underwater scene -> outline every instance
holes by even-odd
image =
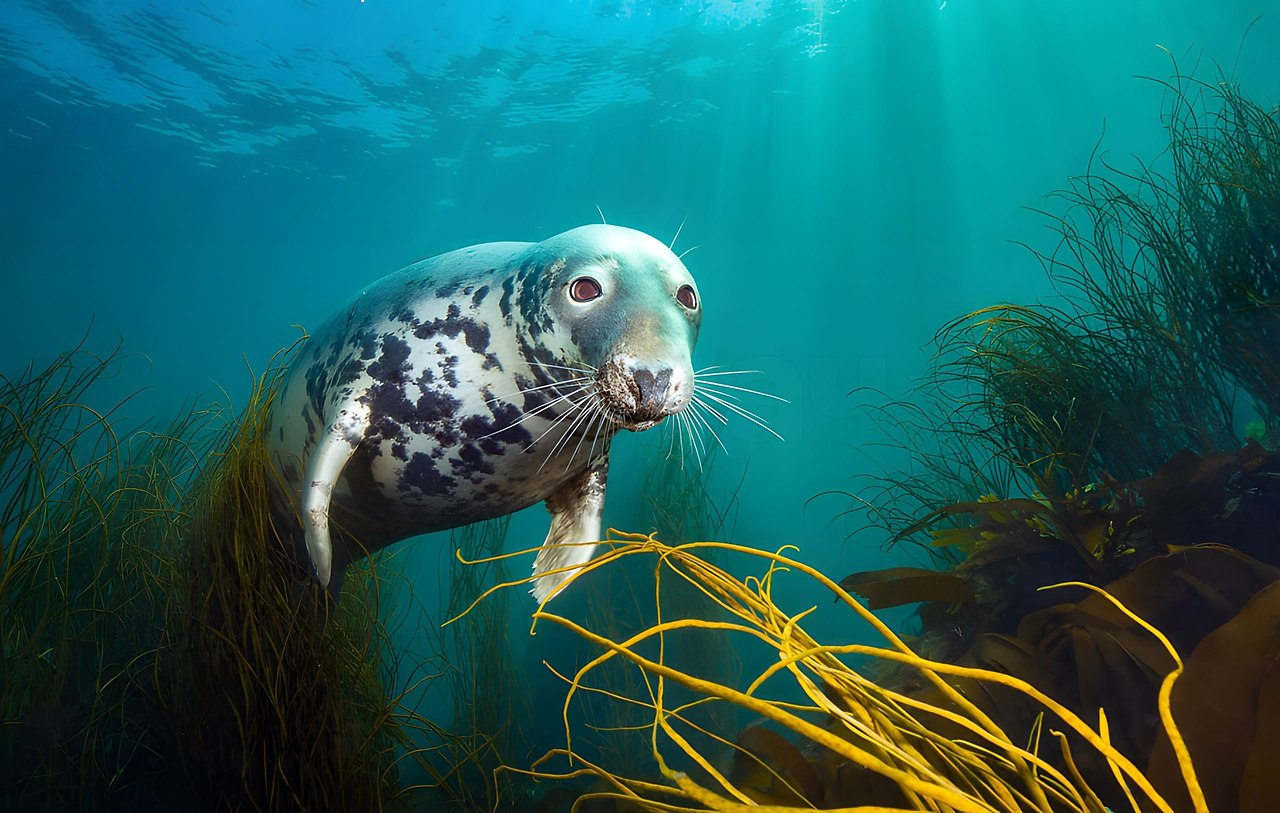
[[[1277,811],[1280,796],[1280,9],[1265,0],[1035,3],[993,0],[7,0],[0,9],[0,638],[0,810],[681,811]]]

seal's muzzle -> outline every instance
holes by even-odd
[[[597,384],[601,398],[607,407],[614,422],[631,431],[641,431],[652,427],[664,418],[681,410],[688,402],[688,388],[681,382],[685,379],[669,366],[642,366],[624,357],[615,357],[601,368],[597,377]]]

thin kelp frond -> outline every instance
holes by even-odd
[[[1280,110],[1264,108],[1245,97],[1236,83],[1226,80],[1210,85],[1177,75],[1167,86],[1171,101],[1167,122],[1171,137],[1172,175],[1159,198],[1164,222],[1172,227],[1151,230],[1152,244],[1147,255],[1170,320],[1267,411],[1280,411],[1280,314],[1276,310],[1280,303]]]
[[[862,511],[894,541],[907,536],[926,542],[917,521],[946,504],[983,497],[1043,499],[1061,505],[1076,490],[1147,478],[1184,448],[1200,455],[1237,448],[1247,434],[1271,446],[1280,438],[1267,436],[1280,415],[1280,175],[1280,114],[1248,99],[1233,82],[1204,83],[1179,75],[1164,84],[1169,147],[1157,160],[1129,171],[1095,154],[1087,171],[1051,197],[1044,213],[1060,240],[1048,251],[1033,250],[1061,294],[1052,304],[991,306],[957,319],[938,331],[934,366],[909,402],[875,409],[893,445],[910,451],[911,463],[900,471],[872,479],[854,498],[853,511]],[[955,558],[943,551],[937,558],[955,565]]]
[[[738,504],[737,489],[722,494],[711,485],[723,459],[718,451],[710,450],[701,468],[685,465],[675,455],[655,454],[648,458],[649,465],[631,514],[667,539],[686,541],[704,538],[725,538],[733,533]],[[719,609],[692,585],[672,580],[656,585],[649,569],[626,564],[605,569],[580,582],[585,606],[586,623],[603,634],[622,639],[665,619],[691,616],[712,617]],[[649,689],[636,671],[617,661],[601,665],[595,672],[597,693],[582,695],[574,710],[574,723],[582,726],[581,740],[597,764],[620,771],[645,761],[649,752],[646,715],[644,707],[614,700],[619,697],[647,696]],[[741,662],[728,635],[685,635],[677,632],[663,641],[667,660],[706,677],[724,681],[737,678]],[[687,718],[707,733],[702,743],[710,759],[723,759],[729,755],[715,738],[734,731],[733,711],[723,706],[706,705],[688,710]],[[556,656],[548,658],[550,668],[566,669],[586,655],[587,647],[571,640],[556,648]]]
[[[1103,812],[1101,799],[1114,794],[1089,787],[1073,766],[1085,752],[1100,756],[1143,807],[1170,812],[1174,809],[1138,766],[1109,742],[1105,719],[1093,725],[1022,679],[998,672],[923,659],[836,582],[785,552],[772,553],[725,543],[665,544],[650,536],[610,532],[611,549],[587,569],[630,557],[650,557],[656,581],[680,580],[703,592],[724,614],[723,619],[688,617],[665,620],[624,639],[613,639],[543,607],[535,615],[535,623],[552,622],[596,645],[601,653],[565,679],[569,685],[565,719],[567,742],[525,772],[541,778],[597,777],[605,789],[582,798],[608,799],[650,810],[734,810],[761,803],[777,810],[863,805],[867,810],[1074,811]],[[613,694],[593,684],[598,669],[613,661],[629,663],[649,691],[616,699],[648,710],[651,755],[663,781],[625,776],[578,755],[567,712],[578,692]],[[730,772],[691,744],[705,732],[688,718],[691,709],[709,703],[726,705],[757,716],[801,746],[796,758],[815,766],[811,772],[746,747],[771,740],[760,736],[730,744],[740,757]],[[731,635],[744,646],[763,646],[776,657],[759,675],[731,686],[670,665],[662,641],[675,633]],[[775,582],[784,577],[810,580],[813,592],[840,602],[885,642],[881,644],[820,644],[804,631],[804,620],[813,608],[790,614],[775,603]],[[1041,718],[1028,730],[1004,731],[958,687],[990,683],[1016,692],[1041,709]],[[875,684],[856,668],[854,659],[888,661],[913,671],[928,692],[907,693]],[[762,575],[740,579],[704,559],[711,550],[757,563]],[[1193,765],[1183,750],[1177,758],[1186,791],[1199,800]],[[1055,737],[1056,753],[1040,753],[1041,731]],[[669,700],[678,687],[694,695],[694,701],[682,703]],[[1176,719],[1164,716],[1166,731],[1178,742]],[[1179,675],[1176,668],[1165,680],[1170,691]],[[788,746],[774,743],[771,753],[786,754]],[[552,769],[560,758],[568,758],[564,770]],[[1157,635],[1157,646],[1169,644]]]
[[[187,500],[192,520],[181,563],[181,577],[165,612],[169,636],[162,656],[160,688],[172,732],[183,732],[179,748],[188,777],[204,805],[248,809],[380,809],[397,793],[396,748],[403,738],[394,705],[387,697],[389,639],[383,624],[375,571],[363,571],[348,579],[340,603],[300,576],[290,547],[276,531],[270,497],[275,471],[269,464],[265,439],[271,405],[279,387],[284,364],[276,364],[258,380],[243,412],[228,425],[204,474]]]
[[[61,354],[43,369],[33,367],[0,383],[0,618],[4,668],[0,670],[0,709],[4,722],[0,742],[0,772],[3,806],[86,807],[93,801],[135,794],[142,778],[163,771],[159,735],[147,720],[156,711],[151,672],[161,624],[160,607],[172,570],[174,544],[187,520],[179,505],[182,487],[191,481],[202,457],[198,439],[209,413],[191,411],[161,432],[119,432],[112,415],[127,399],[104,411],[93,407],[103,380],[116,376],[126,359],[118,347],[101,357],[80,348]]]
[[[1238,85],[1225,79],[1211,85],[1177,74],[1166,84],[1169,149],[1160,160],[1131,172],[1103,162],[1054,197],[1066,210],[1053,218],[1062,238],[1054,252],[1037,254],[1068,299],[1063,313],[1040,310],[1063,331],[1065,358],[1049,360],[1050,373],[1076,394],[1097,397],[1096,406],[1078,417],[1081,434],[1091,420],[1098,422],[1094,446],[1069,449],[1091,455],[1091,465],[1124,479],[1147,475],[1182,447],[1201,453],[1231,447],[1240,434],[1235,415],[1241,394],[1268,424],[1280,408],[1280,216],[1280,123],[1275,112],[1245,98]],[[1001,396],[995,377],[979,376]],[[972,343],[981,353],[986,343]]]
[[[1022,473],[1039,490],[1061,490],[1102,470],[1129,477],[1159,462],[1198,437],[1173,416],[1152,414],[1168,399],[1160,399],[1152,374],[1140,360],[1123,358],[1128,337],[1101,326],[1088,327],[1089,319],[1046,309],[1000,306],[975,313],[945,328],[940,339],[940,362],[934,377],[969,413],[950,425],[969,442],[978,443]],[[1195,442],[1195,449],[1208,445]]]

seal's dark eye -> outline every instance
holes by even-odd
[[[570,288],[570,294],[573,300],[579,302],[587,302],[595,299],[601,296],[603,292],[599,283],[595,280],[589,277],[581,277],[572,282]]]
[[[697,307],[697,297],[692,287],[688,285],[684,285],[677,290],[676,297],[679,303],[688,309],[694,311]]]

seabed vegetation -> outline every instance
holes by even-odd
[[[339,602],[300,579],[273,522],[263,433],[288,350],[259,378],[245,407],[194,409],[162,429],[126,428],[92,406],[95,384],[115,373],[123,357],[76,350],[0,382],[0,806],[8,809],[411,810],[648,811],[837,809],[863,811],[1270,811],[1280,807],[1280,675],[1280,259],[1280,110],[1251,103],[1231,82],[1207,84],[1179,75],[1165,85],[1169,151],[1136,172],[1097,162],[1056,198],[1057,249],[1037,255],[1062,294],[1052,305],[1002,305],[965,316],[940,330],[934,372],[909,401],[879,408],[887,431],[912,456],[909,468],[870,479],[851,507],[922,565],[832,576],[806,564],[797,551],[707,540],[735,537],[734,504],[708,499],[706,474],[658,459],[649,484],[653,533],[610,532],[604,552],[574,574],[570,590],[587,598],[538,606],[532,625],[585,646],[572,666],[546,663],[559,687],[556,732],[539,728],[528,675],[510,631],[510,576],[503,521],[459,529],[437,608],[397,570],[394,552],[350,570]],[[832,602],[849,615],[849,636],[824,643],[805,630],[817,605]],[[894,632],[874,611],[917,603],[913,633]],[[784,610],[782,580],[805,580],[805,606]],[[413,654],[397,635],[416,622]],[[451,713],[428,710],[433,692]]]

